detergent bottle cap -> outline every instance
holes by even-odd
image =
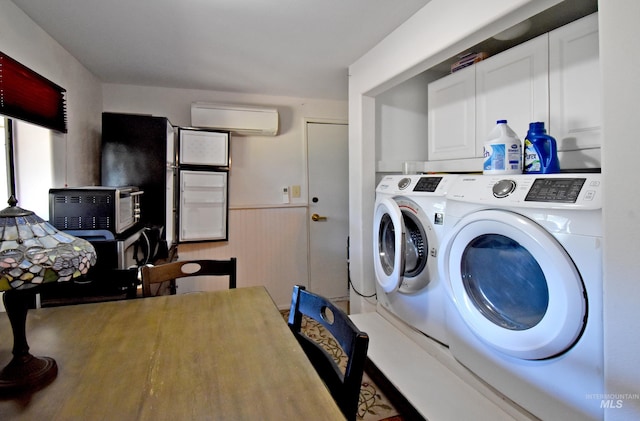
[[[529,126],[529,130],[532,132],[546,132],[546,130],[544,126],[544,122],[531,122]]]

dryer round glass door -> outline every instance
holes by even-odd
[[[433,231],[424,212],[411,200],[399,197],[394,199],[384,199],[377,203],[374,216],[374,264],[377,282],[386,293],[397,291],[404,293],[414,293],[426,287],[430,280],[426,268],[429,258],[429,244],[433,242]]]
[[[579,337],[583,329],[587,310],[585,290],[580,276],[571,258],[553,236],[534,221],[512,212],[493,210],[483,210],[468,215],[455,224],[441,253],[444,271],[456,308],[467,325],[480,339],[492,347],[514,357],[533,360],[548,358],[562,353],[571,347]]]

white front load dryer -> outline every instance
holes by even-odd
[[[484,381],[534,415],[544,420],[601,420],[603,416],[602,396],[603,392],[602,235],[602,187],[600,174],[579,174],[529,175],[495,176],[491,175],[461,176],[447,194],[447,234],[440,248],[439,269],[452,303],[447,319],[450,350],[455,358]]]
[[[448,343],[445,324],[446,293],[438,277],[437,256],[443,234],[443,221],[445,209],[445,198],[447,190],[457,177],[456,175],[444,174],[440,175],[395,175],[385,176],[377,186],[374,213],[374,239],[373,250],[378,304],[415,329],[443,344]]]

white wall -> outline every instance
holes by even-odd
[[[637,22],[640,17],[640,3],[636,0],[605,0],[599,2],[600,47],[603,81],[603,117],[604,129],[603,164],[605,185],[604,230],[604,308],[605,340],[605,389],[610,394],[640,393],[640,258],[640,192],[637,184],[638,158],[640,154],[640,143],[638,139],[638,109],[637,102],[640,97],[640,84],[635,69],[640,67],[640,29]],[[623,420],[640,419],[640,398],[621,400],[622,407],[606,411],[606,420]]]
[[[376,97],[376,171],[381,172],[400,172],[404,161],[427,161],[426,135],[428,127],[428,107],[426,91],[432,77],[426,72],[412,78],[381,94]]]
[[[238,260],[237,287],[255,286],[265,286],[273,300],[280,309],[289,308],[293,284],[308,285],[309,267],[307,255],[308,243],[307,223],[309,219],[306,207],[281,207],[277,208],[231,209],[229,216],[229,241],[216,243],[199,243],[183,244],[179,246],[180,259],[222,259],[235,256]],[[211,282],[207,279],[183,281],[179,287],[178,293],[195,291],[212,290]]]
[[[99,151],[101,127],[102,95],[100,81],[9,0],[0,0],[0,50],[31,69],[67,90],[67,110],[68,134],[53,133],[53,140],[55,160],[55,187],[62,187],[66,184],[73,186],[99,183]]]

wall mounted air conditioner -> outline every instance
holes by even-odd
[[[271,136],[275,136],[278,132],[279,122],[278,110],[274,108],[220,104],[201,102],[194,102],[191,106],[191,125],[194,127],[202,127],[226,130],[237,134]]]

